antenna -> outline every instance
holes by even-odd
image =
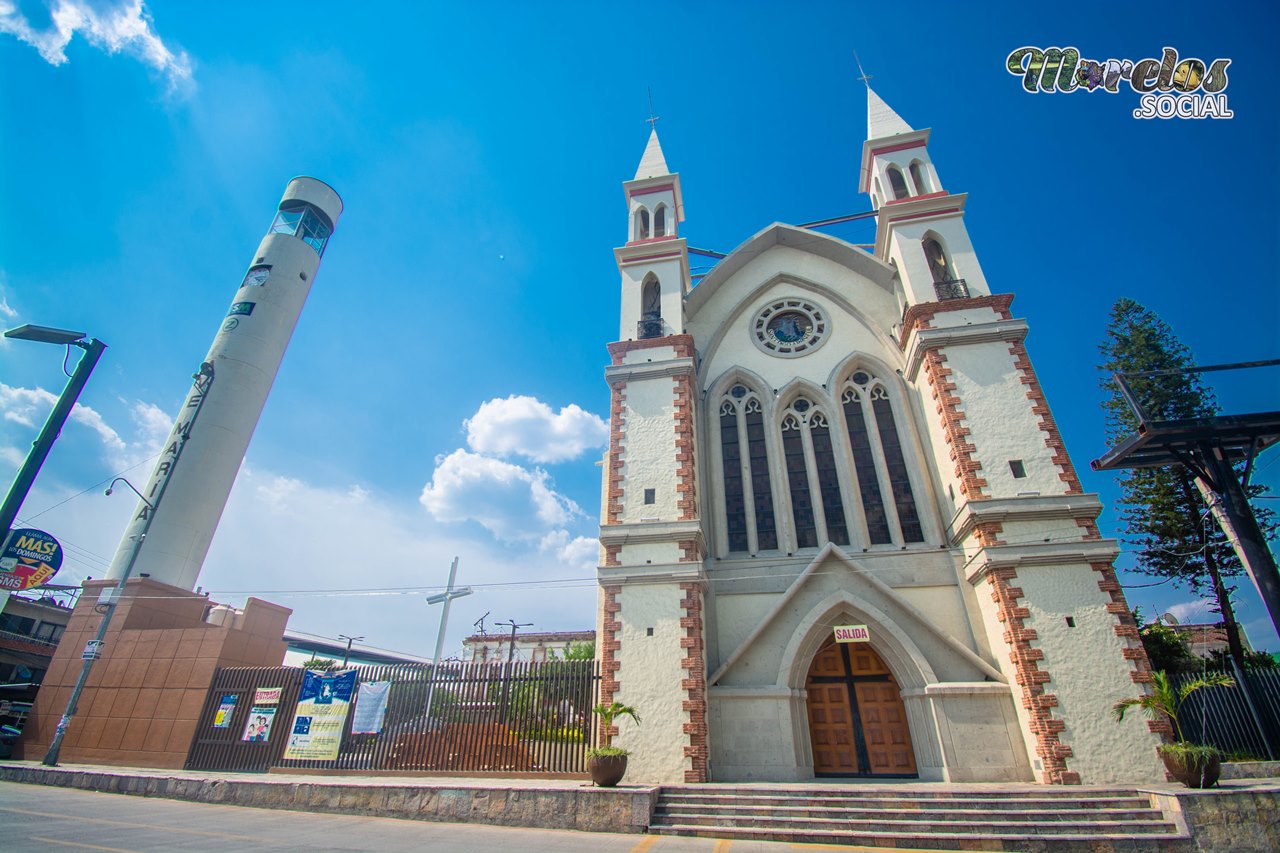
[[[867,75],[861,65],[860,60],[855,50],[853,51],[856,65],[857,64],[860,75],[857,79],[861,80],[869,90],[869,80],[872,79],[872,75]]]
[[[491,611],[486,611],[480,618],[473,623],[473,626],[477,628],[478,632],[481,636],[487,636],[487,632],[483,621],[490,615]]]
[[[656,122],[661,118],[654,114],[652,99],[651,89],[650,87],[646,87],[648,97],[649,109],[649,118],[645,120],[651,124],[651,129],[656,131]]]

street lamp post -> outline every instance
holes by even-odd
[[[342,669],[346,669],[348,664],[353,642],[365,639],[363,636],[354,637],[343,634],[338,634],[338,640],[345,640],[347,644],[342,665]]]
[[[106,345],[96,338],[85,340],[85,333],[29,324],[4,332],[7,338],[73,346],[85,350],[75,370],[69,379],[13,482],[0,509],[0,550],[7,546],[15,519],[38,473]]]
[[[439,665],[443,647],[449,611],[452,600],[472,594],[473,590],[469,587],[454,588],[459,558],[455,557],[452,563],[448,581],[445,592],[427,597],[427,605],[443,603],[441,616],[433,660],[431,678],[429,682],[425,711],[430,725],[432,700],[435,686],[439,676]]]

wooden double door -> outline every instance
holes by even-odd
[[[898,685],[878,654],[867,643],[837,643],[830,639],[813,659],[807,679],[808,708],[815,776],[916,776],[917,772],[905,710]]]

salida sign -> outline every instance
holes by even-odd
[[[46,532],[34,529],[17,529],[12,532],[8,545],[0,556],[0,591],[12,592],[19,591],[42,585],[52,579],[60,567],[63,559],[62,548],[56,539]]]
[[[840,643],[857,642],[870,642],[869,628],[865,625],[834,626],[834,635],[836,642]]]

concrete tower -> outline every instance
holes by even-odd
[[[269,232],[261,242],[189,392],[132,519],[123,536],[106,577],[117,578],[131,571],[180,588],[193,589],[249,442],[319,266],[323,252],[342,210],[342,201],[331,187],[313,178],[299,177],[289,182]]]

